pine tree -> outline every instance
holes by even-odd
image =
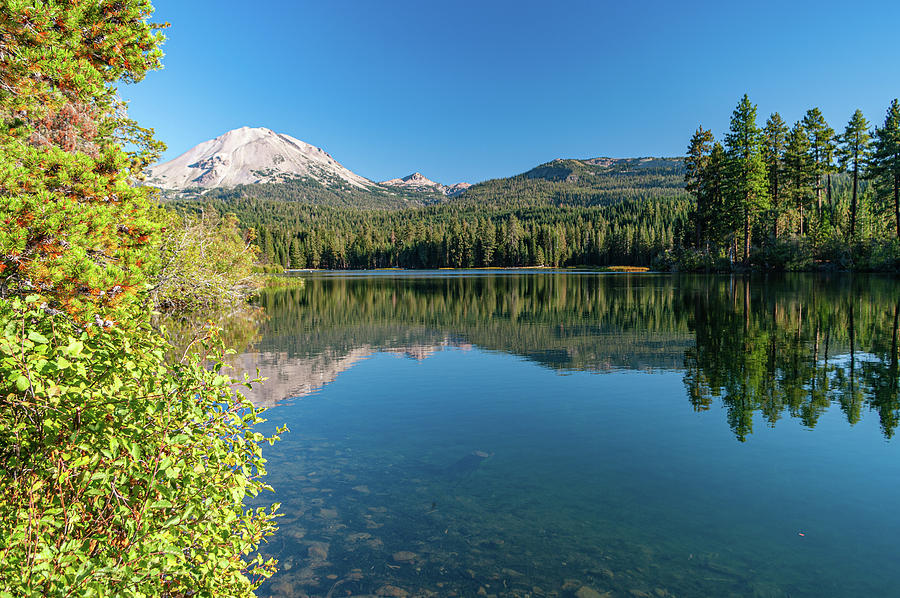
[[[861,111],[857,109],[848,123],[843,134],[839,137],[840,145],[838,156],[841,169],[852,173],[852,188],[850,212],[850,238],[855,239],[858,210],[858,186],[859,178],[869,158],[871,139],[869,132],[869,124]]]
[[[726,192],[728,171],[726,154],[724,148],[720,143],[716,142],[712,148],[703,179],[700,193],[706,198],[704,204],[708,213],[704,216],[709,228],[706,237],[718,246],[724,246],[727,241],[727,237],[736,227],[734,222],[733,215],[728,212],[726,201]]]
[[[831,163],[834,150],[834,131],[829,127],[818,107],[808,110],[802,121],[808,136],[810,149],[811,163],[813,168],[817,209],[817,216],[821,221],[822,213],[822,204],[823,176],[829,173],[829,181],[832,167]]]
[[[814,178],[814,173],[810,151],[809,137],[802,122],[796,122],[788,134],[785,155],[785,172],[786,194],[790,202],[796,207],[798,215],[798,234],[804,235],[804,207],[811,193],[811,185]]]
[[[699,250],[708,225],[709,206],[707,204],[707,197],[702,193],[704,173],[707,167],[714,138],[712,133],[700,126],[692,137],[688,147],[688,152],[684,160],[685,168],[685,189],[695,197],[697,205],[695,212],[695,230],[696,246]]]
[[[773,236],[777,239],[779,232],[778,222],[782,209],[782,198],[781,189],[783,185],[781,179],[788,128],[779,113],[775,112],[769,118],[764,129],[764,144],[763,157],[766,167],[769,183],[769,192],[772,208]]]
[[[880,198],[892,196],[893,200],[895,227],[898,238],[900,238],[900,102],[895,98],[888,109],[884,125],[875,131],[874,153],[871,170],[872,177],[876,180],[876,186]]]
[[[728,197],[730,206],[742,217],[744,262],[749,263],[752,224],[757,215],[768,207],[768,182],[764,163],[762,157],[762,135],[756,123],[757,107],[749,101],[749,97],[745,94],[733,112],[729,132],[725,138],[729,169],[728,184]]]
[[[2,2],[0,9],[0,181],[0,296],[37,293],[50,305],[83,319],[96,310],[105,313],[143,286],[149,248],[159,231],[149,212],[149,188],[134,186],[145,160],[152,160],[164,146],[151,140],[152,133],[124,117],[124,108],[113,85],[118,81],[136,82],[160,65],[162,36],[146,17],[153,11],[149,0],[113,2]],[[125,152],[122,139],[140,146],[137,152]]]

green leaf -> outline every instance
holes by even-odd
[[[33,331],[28,333],[28,339],[36,343],[43,344],[48,344],[49,342],[47,338],[38,332]]]

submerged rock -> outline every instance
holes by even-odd
[[[347,536],[347,540],[350,542],[356,542],[369,539],[372,537],[371,534],[363,532],[359,532],[357,533],[353,533]]]
[[[326,545],[319,544],[315,544],[308,547],[308,554],[309,558],[315,561],[323,561],[327,559],[328,553],[328,549]]]
[[[406,590],[392,585],[384,585],[376,590],[375,594],[378,596],[382,596],[398,598],[406,598],[409,594]]]
[[[612,595],[609,592],[601,593],[593,588],[588,586],[583,586],[575,592],[576,598],[608,598]]]
[[[415,553],[410,551],[399,551],[394,553],[393,553],[392,557],[395,562],[409,562],[414,560],[419,556]]]
[[[485,460],[491,457],[493,453],[489,453],[479,450],[471,453],[463,457],[451,465],[443,469],[442,473],[450,477],[456,477],[465,476],[475,471],[481,464]]]

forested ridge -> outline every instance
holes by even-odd
[[[287,268],[410,268],[635,265],[667,270],[805,270],[824,269],[897,270],[900,265],[900,108],[894,99],[881,126],[874,126],[857,110],[840,133],[826,122],[819,108],[811,109],[790,128],[776,111],[761,128],[757,123],[757,109],[745,94],[735,110],[722,143],[701,126],[690,139],[685,158],[558,159],[515,176],[481,182],[455,198],[409,192],[395,196],[366,192],[340,193],[314,183],[251,185],[173,201],[176,208],[196,211],[208,209],[235,214],[244,226],[253,230],[265,261]]]
[[[237,215],[244,225],[255,230],[262,253],[269,262],[292,268],[357,268],[400,267],[409,268],[598,265],[626,264],[651,265],[653,259],[671,249],[684,234],[690,212],[690,200],[683,187],[684,168],[680,160],[647,158],[623,160],[556,160],[511,178],[491,180],[475,185],[457,198],[447,198],[433,205],[392,209],[325,205],[314,198],[290,201],[273,199],[265,189],[260,196],[250,195],[254,190],[246,185],[239,194],[228,192],[174,201],[176,208],[188,210],[212,209]]]

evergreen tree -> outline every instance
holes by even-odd
[[[805,231],[804,226],[804,208],[811,193],[814,176],[814,171],[810,151],[809,137],[802,122],[797,122],[788,133],[784,164],[785,170],[786,195],[791,204],[796,207],[798,219],[798,234],[803,235]]]
[[[705,198],[705,205],[708,211],[705,217],[709,227],[707,238],[721,248],[728,242],[727,236],[733,232],[736,227],[733,215],[729,213],[726,201],[726,194],[728,171],[727,158],[724,147],[717,141],[713,146],[702,183],[701,193]]]
[[[884,125],[875,131],[874,154],[871,169],[872,176],[875,180],[880,198],[893,197],[894,217],[897,237],[900,238],[900,102],[895,98],[888,109]]]
[[[816,197],[817,216],[821,221],[822,215],[822,204],[823,176],[830,173],[832,169],[831,163],[833,158],[835,133],[827,124],[819,108],[815,107],[807,111],[802,121],[808,137],[810,154],[814,177],[814,189]]]
[[[695,197],[697,206],[695,212],[695,230],[696,246],[699,250],[709,222],[709,207],[707,203],[707,197],[702,193],[704,174],[707,167],[714,138],[712,133],[700,126],[692,137],[688,147],[688,152],[684,160],[685,168],[685,189]]]
[[[769,118],[764,129],[764,148],[763,155],[769,182],[769,194],[771,198],[773,235],[777,240],[779,234],[779,220],[782,210],[782,196],[781,189],[783,185],[781,178],[786,147],[788,128],[779,113],[775,112]]]
[[[844,133],[840,136],[839,161],[841,169],[852,173],[852,185],[850,215],[850,238],[855,239],[858,210],[858,189],[859,177],[867,163],[870,151],[871,139],[869,132],[869,124],[861,111],[857,109],[846,126]]]
[[[743,231],[743,258],[745,263],[749,262],[752,224],[757,215],[768,207],[768,182],[762,155],[762,135],[756,123],[757,107],[749,101],[749,97],[745,94],[733,112],[729,131],[725,138],[729,169],[728,182],[728,204],[741,216]]]

